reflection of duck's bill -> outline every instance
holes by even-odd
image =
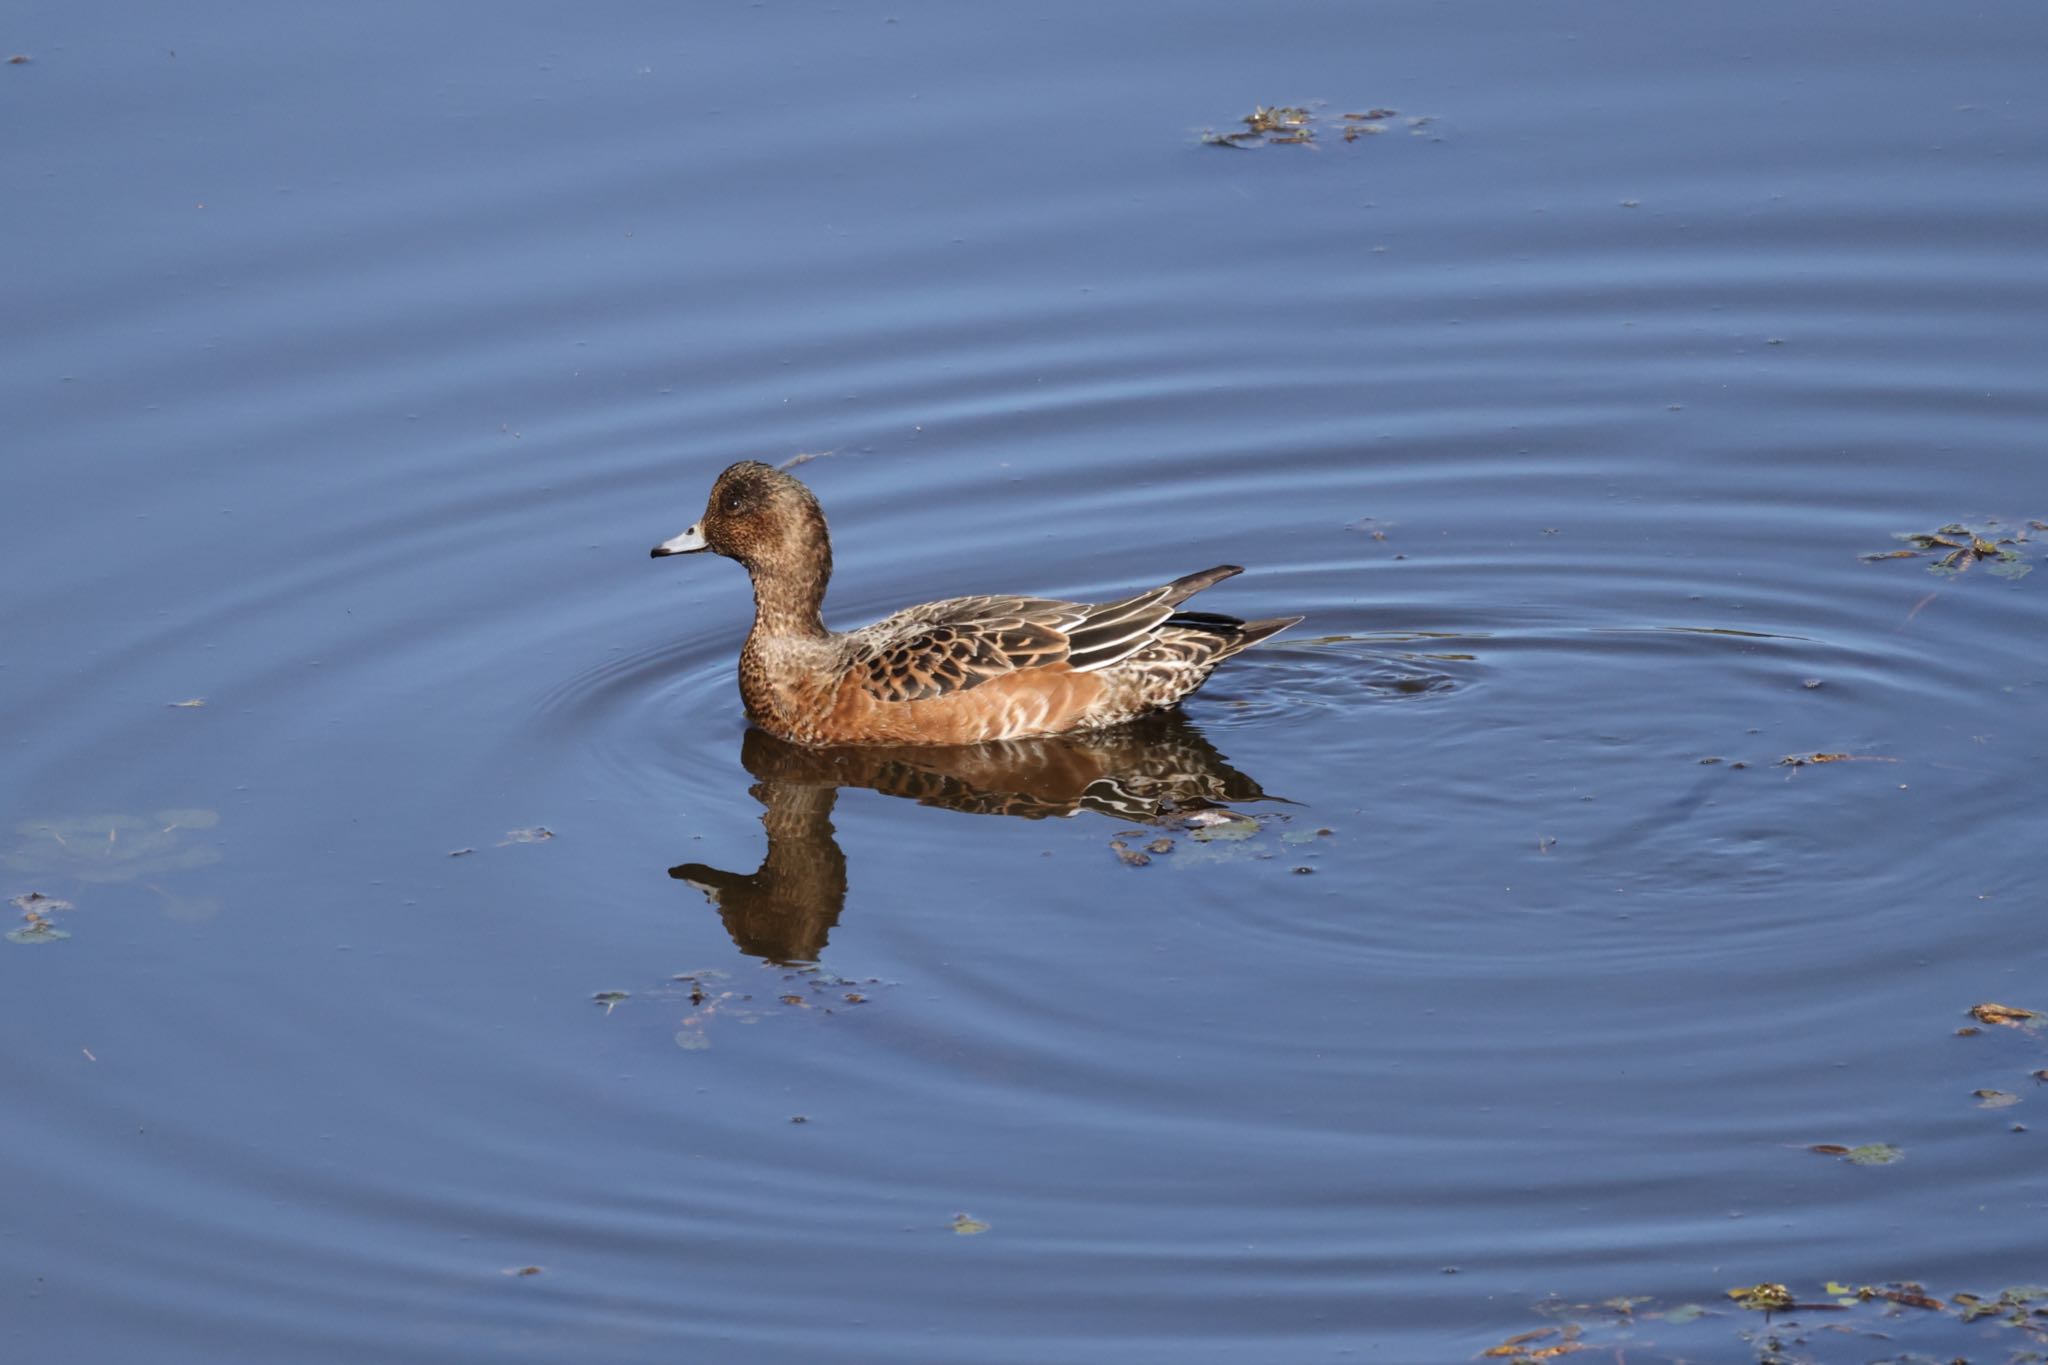
[[[716,904],[720,895],[729,884],[736,879],[734,874],[702,864],[686,863],[669,869],[670,877],[686,884],[706,895],[707,899]]]
[[[700,523],[692,526],[677,536],[654,547],[651,552],[651,557],[659,557],[704,551],[709,547]]]

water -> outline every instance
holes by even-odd
[[[1955,1036],[1975,1002],[2042,1006],[2040,775],[2048,749],[2048,579],[1860,558],[1955,521],[2043,546],[2048,130],[2035,7],[1188,6],[1156,9],[757,6],[320,14],[29,4],[4,40],[34,60],[0,68],[8,260],[0,893],[59,896],[60,943],[2,944],[0,1330],[19,1352],[81,1360],[1447,1360],[1564,1320],[1632,1359],[1755,1359],[1731,1286],[1917,1280],[1941,1296],[2048,1278],[2035,1035]],[[731,459],[796,457],[834,522],[839,626],[947,592],[1109,596],[1225,560],[1249,567],[1197,605],[1309,621],[1221,671],[1185,714],[1133,737],[993,756],[819,759],[746,737],[730,672],[749,609],[743,575],[723,560],[648,561]],[[1858,1310],[1797,1349],[1828,1360],[2017,1350],[2015,1328]],[[1201,147],[1256,103],[1324,101],[1314,146]],[[1162,792],[1254,816],[1240,841],[1144,819]],[[1883,1142],[1905,1159],[1866,1169],[1804,1148]],[[1634,1328],[1582,1304],[1649,1295]],[[1400,111],[1350,143],[1341,113]]]

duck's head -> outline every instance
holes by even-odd
[[[820,556],[830,565],[829,539],[823,514],[813,493],[795,477],[762,462],[745,461],[728,467],[713,484],[703,517],[681,534],[652,548],[653,557],[709,551],[738,561],[752,570],[814,565]]]

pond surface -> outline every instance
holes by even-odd
[[[4,34],[6,312],[0,897],[45,895],[0,946],[1,1333],[23,1356],[86,1361],[1446,1361],[1544,1327],[1642,1361],[1784,1359],[1997,1358],[2033,1344],[2020,1328],[1902,1305],[1762,1318],[1726,1290],[1918,1281],[1938,1298],[2048,1280],[2048,1037],[1967,1017],[1983,1001],[2048,1009],[2043,912],[2048,606],[2048,428],[2048,13],[2033,5],[934,6],[416,7],[74,6],[27,0]],[[1118,735],[976,755],[812,755],[746,735],[731,672],[751,603],[730,562],[648,559],[732,459],[799,457],[836,533],[835,625],[953,592],[1106,597],[1224,561],[1249,567],[1196,606],[1307,622],[1223,669],[1179,717]],[[1203,146],[1262,103],[1309,107],[1309,144]],[[1811,1145],[1889,1144],[1902,1159],[1865,1167]]]

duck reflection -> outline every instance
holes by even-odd
[[[1125,823],[1163,823],[1189,811],[1268,798],[1255,781],[1232,767],[1197,728],[1175,711],[1110,729],[1055,737],[950,748],[923,746],[820,749],[798,747],[751,728],[744,737],[740,761],[756,780],[749,792],[764,808],[767,854],[753,873],[736,873],[693,862],[671,868],[669,875],[704,892],[742,952],[780,964],[816,962],[842,910],[847,888],[846,862],[830,820],[840,788],[859,787],[963,812],[1039,819],[1091,810]]]

